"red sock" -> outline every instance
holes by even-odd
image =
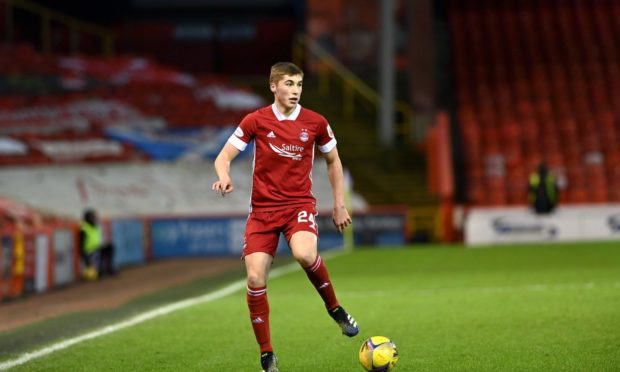
[[[266,287],[253,288],[247,287],[247,295],[246,297],[250,313],[250,317],[255,337],[260,347],[260,352],[272,352],[273,350],[270,340],[269,315],[269,306],[266,291]]]
[[[324,264],[320,256],[317,255],[317,257],[314,263],[305,269],[307,275],[311,282],[319,293],[324,302],[327,309],[331,310],[340,305],[339,304],[337,299],[325,265]]]

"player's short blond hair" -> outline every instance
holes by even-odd
[[[298,66],[293,63],[289,62],[278,62],[271,67],[270,77],[269,82],[270,84],[275,83],[277,84],[285,75],[293,76],[295,75],[299,75],[303,78],[304,73]]]

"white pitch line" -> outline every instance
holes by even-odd
[[[246,287],[246,280],[244,279],[232,283],[225,287],[210,293],[165,305],[135,316],[125,321],[107,326],[97,330],[57,343],[51,345],[35,351],[23,354],[20,357],[0,363],[0,370],[4,370],[24,364],[33,360],[67,348],[73,345],[127,328],[134,326],[145,321],[183,309],[198,304],[210,302],[227,296]],[[298,263],[294,262],[271,270],[269,277],[273,279],[284,275],[293,271],[299,267]],[[328,259],[338,255],[343,254],[343,252],[329,252],[321,255],[324,259]]]

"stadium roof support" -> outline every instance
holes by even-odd
[[[394,66],[395,56],[395,22],[394,18],[395,0],[378,0],[380,7],[380,34],[379,75],[380,111],[378,116],[379,120],[378,127],[378,136],[382,145],[391,147],[394,143],[394,115],[395,93],[395,70]]]

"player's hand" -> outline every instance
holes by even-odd
[[[332,219],[335,226],[341,234],[344,229],[352,223],[351,218],[347,210],[344,206],[339,207],[334,207]]]
[[[213,183],[212,188],[212,190],[224,197],[228,194],[234,191],[234,187],[231,180],[230,179],[224,180],[221,179]]]

